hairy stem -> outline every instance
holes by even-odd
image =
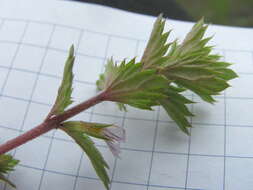
[[[101,92],[95,96],[67,110],[63,113],[59,115],[54,116],[47,118],[44,122],[30,130],[24,133],[19,136],[8,141],[1,145],[0,146],[0,154],[3,154],[27,142],[53,129],[56,129],[60,124],[62,122],[72,117],[89,108],[107,99],[107,91],[103,91]]]

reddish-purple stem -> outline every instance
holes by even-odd
[[[67,110],[63,113],[59,115],[48,118],[41,124],[26,132],[15,138],[8,141],[1,145],[0,146],[0,154],[3,154],[27,142],[53,129],[55,129],[64,121],[91,107],[94,105],[106,100],[107,98],[107,93],[106,91],[102,91],[102,92],[84,102],[77,105]]]

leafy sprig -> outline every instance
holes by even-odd
[[[202,19],[193,26],[191,30],[186,36],[182,43],[179,43],[175,40],[167,43],[170,31],[164,33],[165,21],[160,14],[155,23],[151,35],[141,60],[138,64],[132,60],[125,65],[125,60],[120,63],[114,63],[112,59],[108,61],[105,73],[101,75],[99,80],[97,81],[98,89],[109,90],[114,91],[115,89],[110,87],[119,84],[121,94],[117,88],[112,101],[121,102],[120,108],[125,108],[124,103],[141,109],[152,109],[152,106],[160,105],[165,109],[168,114],[177,124],[182,131],[189,134],[188,128],[192,126],[187,118],[193,116],[186,104],[195,103],[181,94],[186,90],[190,90],[199,96],[206,102],[211,103],[215,102],[214,96],[219,94],[229,86],[228,81],[236,77],[236,73],[232,70],[228,68],[231,64],[226,62],[220,61],[220,56],[212,53],[212,46],[207,45],[211,37],[203,38],[207,27]],[[126,74],[129,68],[131,74],[122,75],[120,71]],[[141,85],[145,84],[144,91]],[[139,78],[134,78],[135,73]],[[127,79],[132,79],[130,84]],[[135,98],[138,93],[138,100]],[[131,70],[130,68],[139,68]],[[118,77],[114,76],[118,73]],[[149,73],[148,78],[146,73]]]
[[[72,85],[73,81],[73,67],[75,58],[73,45],[71,47],[65,65],[62,82],[58,90],[58,94],[51,110],[42,124],[14,139],[0,146],[0,179],[15,187],[4,175],[13,169],[18,162],[9,155],[2,154],[16,147],[53,129],[58,129],[62,130],[74,140],[87,155],[97,174],[102,181],[106,189],[109,189],[110,181],[107,171],[110,168],[90,137],[98,138],[104,140],[112,152],[115,156],[119,156],[119,143],[125,140],[125,130],[112,124],[108,124],[92,123],[84,121],[66,121],[75,115],[102,101],[109,101],[116,102],[120,109],[126,110],[126,105],[147,110],[152,110],[154,106],[162,106],[183,132],[189,134],[190,123],[188,118],[193,116],[187,105],[195,103],[182,94],[187,90],[189,90],[201,97],[203,101],[210,103],[215,103],[214,96],[219,94],[224,90],[229,87],[228,81],[236,77],[236,73],[229,68],[229,63],[220,61],[220,56],[212,53],[212,46],[207,45],[211,38],[203,38],[207,27],[204,23],[203,19],[196,23],[181,44],[176,41],[168,42],[168,38],[171,31],[164,32],[165,20],[160,14],[155,23],[151,35],[141,60],[138,63],[134,58],[129,61],[124,60],[116,63],[113,59],[109,59],[105,67],[105,72],[101,74],[96,84],[101,93],[80,104],[67,109],[73,102],[71,97],[73,89]]]

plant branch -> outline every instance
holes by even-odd
[[[108,93],[105,91],[101,92],[95,96],[77,105],[67,110],[63,113],[59,115],[54,116],[54,115],[46,119],[44,122],[30,130],[13,139],[10,140],[1,145],[0,146],[0,154],[3,154],[39,136],[53,129],[56,129],[60,124],[62,122],[72,117],[89,108],[103,101],[106,101]]]

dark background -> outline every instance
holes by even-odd
[[[170,18],[180,20],[192,21],[196,21],[204,16],[206,21],[216,24],[229,25],[238,26],[253,27],[253,0],[79,0],[77,1],[95,3],[125,10],[144,14],[157,16],[157,15],[162,12],[164,16]]]

